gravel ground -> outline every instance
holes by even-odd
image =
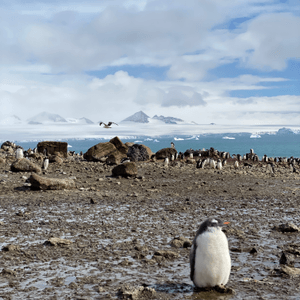
[[[111,178],[111,167],[98,163],[88,162],[80,158],[68,157],[62,164],[52,163],[42,176],[54,178],[75,178],[76,188],[67,190],[32,191],[27,183],[30,173],[10,171],[9,160],[0,164],[0,253],[0,299],[126,299],[126,289],[140,287],[145,292],[132,299],[149,299],[150,295],[156,299],[300,299],[300,232],[283,233],[272,228],[289,222],[299,226],[300,174],[294,173],[284,164],[277,165],[275,174],[268,174],[266,164],[257,163],[250,167],[233,168],[233,162],[227,164],[223,170],[197,169],[195,165],[180,161],[173,162],[166,168],[162,162],[137,162],[138,178]],[[228,238],[232,263],[231,275],[227,286],[234,290],[234,294],[223,294],[213,291],[197,292],[189,278],[189,246],[199,226],[208,217],[218,217],[231,224],[223,228]],[[293,257],[294,263],[292,268],[280,265],[279,261],[283,251]],[[56,243],[52,238],[61,238]]]

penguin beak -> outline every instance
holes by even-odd
[[[223,224],[227,225],[231,223],[229,222],[224,222]]]

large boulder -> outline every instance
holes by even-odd
[[[39,142],[37,146],[37,151],[40,153],[44,153],[45,148],[47,152],[47,155],[57,155],[61,154],[63,157],[67,158],[68,154],[68,143],[66,142],[47,141],[46,141],[42,141],[44,142]]]
[[[41,167],[37,165],[29,160],[25,158],[22,158],[12,163],[11,167],[11,171],[16,172],[30,172],[41,173]]]
[[[119,152],[123,154],[127,154],[128,148],[128,146],[124,144],[123,143],[119,138],[119,137],[115,136],[117,137],[115,137],[109,141],[111,143],[117,148]]]
[[[85,153],[84,154],[84,159],[88,160],[89,161],[101,161],[101,158],[108,156],[113,153],[117,151],[117,149],[114,144],[113,144],[109,142],[104,142],[106,143],[99,143],[88,149],[89,150]]]
[[[127,157],[127,155],[128,147],[124,144],[122,142],[118,137],[115,137],[108,142],[103,143],[99,143],[96,145],[88,149],[88,151],[84,154],[84,158],[89,161],[103,161],[103,158],[108,158],[107,163],[110,164],[116,164],[120,163],[122,158]]]
[[[49,178],[43,177],[36,174],[32,174],[29,178],[29,182],[31,183],[31,188],[37,190],[53,190],[70,189],[75,188],[75,184],[74,180],[69,179],[65,179]]]
[[[174,148],[164,148],[162,149],[158,151],[157,151],[155,155],[157,159],[160,159],[171,158],[173,154],[175,156],[177,152],[178,151]]]
[[[149,160],[152,155],[152,152],[150,148],[144,145],[140,144],[135,144],[131,146],[130,146],[128,150],[127,155],[133,161],[145,161]]]
[[[137,174],[137,168],[134,162],[128,162],[118,165],[112,169],[112,175],[115,176],[120,176],[125,177],[136,176]]]

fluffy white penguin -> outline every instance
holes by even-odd
[[[190,276],[196,287],[202,288],[209,287],[214,287],[218,285],[226,285],[229,279],[231,267],[231,259],[230,257],[228,243],[226,235],[222,231],[223,224],[228,224],[229,222],[223,222],[219,219],[215,218],[209,218],[201,224],[199,229],[196,234],[190,252],[190,265],[191,269]]]

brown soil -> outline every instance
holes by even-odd
[[[300,260],[295,254],[300,254],[300,233],[282,233],[271,229],[275,226],[289,222],[299,225],[300,175],[292,172],[285,165],[277,165],[275,174],[267,173],[266,166],[259,163],[250,168],[243,167],[236,170],[229,164],[221,171],[209,169],[196,169],[196,165],[178,161],[167,167],[161,162],[137,162],[139,178],[111,178],[111,168],[100,163],[87,162],[80,158],[68,157],[62,165],[52,163],[44,175],[53,178],[65,178],[76,177],[76,190],[32,191],[25,182],[31,173],[11,173],[9,163],[0,163],[0,245],[3,249],[0,253],[0,299],[117,299],[121,297],[118,291],[124,284],[132,286],[148,286],[156,290],[155,299],[300,299],[300,276],[292,276],[281,271],[279,260],[284,249],[294,249],[295,261],[294,267],[300,268]],[[192,240],[201,222],[211,215],[232,222],[225,229],[231,251],[232,269],[230,280],[227,286],[235,290],[234,296],[216,292],[200,292],[195,290],[189,278],[189,247],[184,248],[172,240],[179,237]],[[58,243],[55,247],[48,241],[51,237],[69,240],[73,243]],[[167,255],[153,255],[160,250],[168,250]]]

